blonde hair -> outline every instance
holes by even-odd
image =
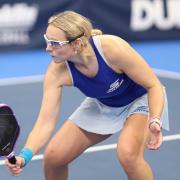
[[[93,29],[93,27],[89,19],[88,19],[80,14],[77,13],[72,11],[66,11],[62,12],[49,18],[48,23],[48,25],[52,25],[64,31],[68,40],[73,41],[77,39],[77,38],[81,38],[82,41],[84,45],[86,45],[91,35],[92,36],[98,35],[102,34],[102,31],[98,29]]]

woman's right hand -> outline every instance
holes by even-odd
[[[16,176],[20,175],[21,171],[22,173],[22,168],[25,163],[24,159],[22,157],[16,156],[16,164],[12,164],[7,160],[6,159],[5,163],[7,167],[11,173],[12,175]]]

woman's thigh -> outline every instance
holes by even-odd
[[[65,121],[65,122],[59,130],[52,139],[49,144],[46,150],[45,155],[45,159],[51,161],[55,164],[64,165],[70,162],[78,156],[85,150],[89,147],[104,140],[111,135],[101,135],[89,132],[86,131],[80,128],[69,119]]]
[[[148,139],[149,135],[149,129],[147,124],[147,120],[148,116],[147,115],[139,114],[133,114],[127,119],[122,130],[118,140],[118,144],[117,148],[118,154],[123,156],[124,155],[128,156],[129,155],[136,156],[143,155],[146,143]]]

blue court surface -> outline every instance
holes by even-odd
[[[180,105],[180,58],[180,41],[164,41],[162,42],[150,42],[132,43],[132,45],[147,61],[153,68],[163,84],[166,86],[169,104],[170,131],[163,131],[164,137],[164,142],[161,148],[157,151],[146,150],[145,157],[151,166],[154,173],[154,180],[179,180],[180,178],[179,164],[180,160],[179,152],[180,148],[180,113],[179,109]],[[15,150],[18,153],[23,146],[27,136],[34,124],[38,114],[42,96],[42,78],[50,59],[49,55],[43,50],[37,50],[35,51],[8,53],[0,53],[0,102],[9,104],[15,111],[21,127],[21,132]],[[116,152],[116,144],[119,133],[112,136],[108,139],[84,152],[80,157],[70,164],[70,175],[69,180],[126,180],[127,178],[118,162]],[[0,180],[12,180],[16,179],[21,180],[43,180],[43,156],[44,148],[34,158],[30,164],[24,169],[22,174],[18,177],[12,177],[6,169],[4,165],[4,159],[0,159]],[[55,130],[56,132],[64,121],[79,105],[84,98],[84,96],[77,89],[72,87],[68,88],[65,87],[63,92],[61,114]]]

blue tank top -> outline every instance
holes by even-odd
[[[74,86],[76,87],[87,96],[90,97],[98,99],[100,102],[106,105],[113,107],[119,107],[124,106],[130,103],[137,98],[141,96],[147,92],[143,87],[137,84],[129,78],[126,74],[122,73],[118,73],[114,72],[111,68],[105,61],[101,55],[98,50],[98,48],[94,43],[93,38],[90,38],[90,42],[94,50],[98,63],[99,66],[98,71],[95,77],[88,77],[80,72],[81,71],[77,70],[72,62],[68,61],[67,63],[69,67],[69,69],[71,73]]]

